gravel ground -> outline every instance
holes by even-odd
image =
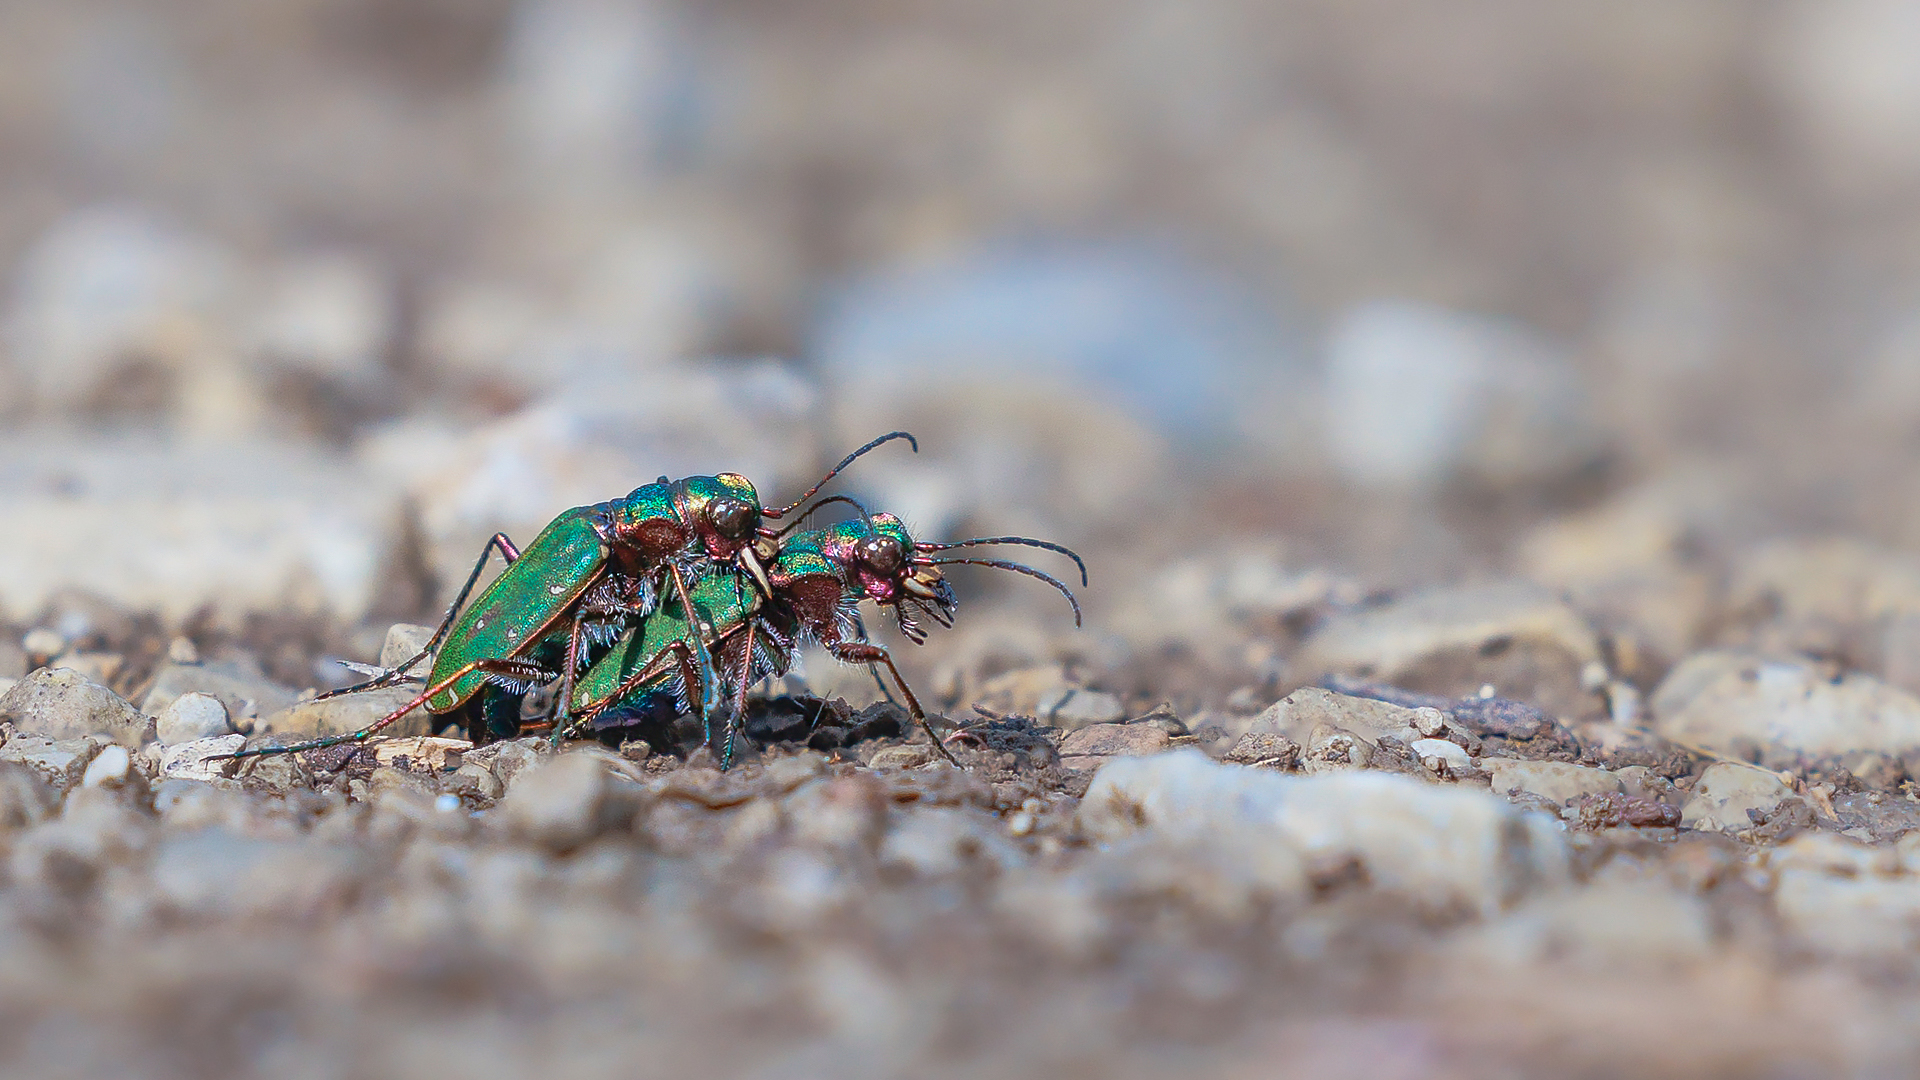
[[[323,729],[268,658],[353,634],[319,625],[203,638],[95,605],[96,633],[72,644],[46,624],[20,633],[23,675],[0,699],[4,1064],[12,1075],[614,1075],[1242,1075],[1358,1076],[1897,1075],[1911,1053],[1920,885],[1920,807],[1907,763],[1920,761],[1920,700],[1885,679],[1739,643],[1795,633],[1793,610],[1819,597],[1774,595],[1758,622],[1715,611],[1718,639],[1638,687],[1600,613],[1535,585],[1497,582],[1341,599],[1339,588],[1296,593],[1305,606],[1240,618],[1236,649],[1299,673],[1210,694],[1161,693],[1152,674],[1198,661],[1044,663],[948,672],[954,769],[888,703],[816,697],[796,678],[754,704],[745,759],[721,773],[688,722],[624,744],[551,747],[539,737],[481,746],[424,730],[359,748],[238,763],[204,757]],[[1794,581],[1824,558],[1840,602],[1888,592],[1906,564],[1886,553],[1801,546]],[[1839,628],[1872,637],[1879,615]]]
[[[1920,347],[1920,90],[1912,57],[1920,0],[1192,0],[762,4],[737,0],[274,0],[14,0],[0,5],[0,1071],[9,1076],[713,1076],[1888,1077],[1913,1075],[1920,1007]],[[855,445],[907,429],[835,483],[929,539],[1027,533],[1086,555],[1085,630],[1037,583],[956,566],[960,619],[918,647],[880,629],[962,764],[948,766],[860,671],[814,651],[752,702],[742,760],[722,773],[683,722],[556,750],[537,738],[476,747],[416,716],[364,749],[223,763],[220,754],[356,729],[402,701],[394,691],[312,701],[417,644],[496,529],[526,542],[561,509],[616,497],[657,476],[739,471],[779,506]]]

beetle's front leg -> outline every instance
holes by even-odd
[[[903,695],[911,716],[928,735],[941,755],[954,765],[960,765],[934,730],[919,701],[896,667],[887,649],[871,642],[851,642],[842,640],[824,643],[831,655],[844,662],[863,664],[879,664],[885,666]]]

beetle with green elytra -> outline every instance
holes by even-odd
[[[1073,551],[1049,542],[1014,536],[985,537],[948,543],[915,542],[897,516],[862,511],[860,517],[789,537],[766,570],[772,589],[764,596],[737,575],[715,574],[694,589],[692,623],[675,609],[662,608],[630,630],[573,684],[572,727],[555,724],[554,741],[589,730],[604,715],[619,710],[645,711],[646,699],[665,692],[693,699],[692,645],[704,638],[733,705],[723,744],[715,748],[711,726],[706,739],[725,769],[732,761],[735,734],[745,715],[749,688],[765,677],[785,673],[798,646],[812,640],[842,662],[884,666],[903,695],[910,717],[928,733],[940,753],[953,760],[886,648],[859,635],[855,615],[860,602],[870,600],[892,612],[903,635],[917,644],[926,640],[920,617],[950,627],[957,600],[940,567],[957,564],[982,565],[1027,574],[1047,582],[1067,596],[1079,625],[1081,609],[1069,588],[1049,575],[1019,563],[951,556],[944,552],[987,545],[1016,544],[1060,552],[1075,560],[1086,583],[1086,564]]]
[[[764,565],[776,555],[781,533],[764,526],[793,512],[860,456],[890,440],[905,439],[917,450],[917,443],[906,432],[891,432],[852,452],[798,499],[783,507],[764,509],[750,480],[733,472],[671,481],[664,477],[619,499],[563,511],[522,551],[503,532],[493,535],[432,638],[416,655],[371,680],[323,696],[330,697],[399,683],[420,660],[435,655],[424,691],[353,738],[365,738],[420,707],[460,723],[477,744],[518,732],[520,701],[532,687],[560,681],[559,720],[564,720],[573,677],[622,631],[656,611],[661,597],[687,615],[694,584],[720,569],[741,574],[763,592],[772,592]],[[701,712],[711,711],[717,681],[702,637],[694,634],[690,648],[700,676]],[[509,565],[470,605],[465,604],[495,548]],[[234,756],[281,752],[278,748],[258,748]],[[327,746],[348,739],[320,740]]]

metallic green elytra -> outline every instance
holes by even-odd
[[[554,519],[455,621],[428,677],[428,685],[437,687],[475,660],[519,657],[533,652],[558,631],[567,633],[570,613],[585,592],[606,574],[608,547],[594,519],[596,507],[571,508]],[[425,708],[436,714],[447,714],[465,703],[489,681],[489,674],[473,669],[426,698]],[[515,572],[521,566],[541,572]]]

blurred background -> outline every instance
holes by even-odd
[[[1086,546],[1095,563],[1090,643],[1201,634],[1210,621],[1362,599],[1372,590],[1466,577],[1517,574],[1569,592],[1652,655],[1677,657],[1704,639],[1735,553],[1767,537],[1842,534],[1881,561],[1920,545],[1912,448],[1920,400],[1920,0],[1177,0],[768,4],[752,0],[7,0],[0,26],[0,613],[26,627],[78,590],[177,620],[293,610],[372,627],[434,611],[494,528],[525,539],[561,507],[615,497],[655,476],[737,469],[783,501],[851,446],[899,426],[922,438],[918,457],[892,446],[856,467],[847,484],[932,537],[1021,530]],[[1029,582],[972,580],[968,589],[1057,603]]]

